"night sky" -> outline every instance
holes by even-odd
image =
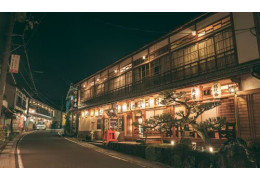
[[[30,63],[37,89],[39,93],[37,98],[52,106],[60,108],[64,102],[70,83],[75,83],[103,68],[126,55],[169,32],[197,16],[203,13],[27,13],[27,15],[33,16],[41,23],[33,28],[34,29],[26,33],[26,40],[28,43],[28,51]],[[22,71],[26,74],[26,60],[22,55],[20,67]]]

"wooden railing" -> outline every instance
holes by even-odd
[[[213,56],[197,61],[178,67],[172,69],[164,73],[142,79],[131,84],[111,91],[105,92],[83,102],[88,105],[100,104],[113,101],[118,100],[129,97],[129,96],[138,95],[138,93],[150,92],[150,91],[159,87],[162,88],[170,84],[174,84],[174,83],[201,76],[232,67],[236,65],[235,55],[234,54],[234,50],[231,50],[217,56]]]

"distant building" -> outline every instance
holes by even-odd
[[[51,128],[53,123],[57,123],[54,128],[59,128],[62,121],[62,112],[33,98],[24,90],[22,90],[13,85],[7,83],[6,85],[4,105],[3,111],[5,112],[4,122],[8,127],[12,126],[12,131],[18,133],[24,130],[34,130],[34,125],[41,121],[45,122],[48,128]]]
[[[90,76],[75,84],[70,89],[70,101],[75,105],[68,108],[72,113],[71,115],[74,131],[78,130],[78,135],[89,136],[94,133],[94,139],[101,139],[104,129],[113,128],[120,132],[119,140],[134,140],[143,136],[143,129],[132,126],[133,122],[142,122],[152,116],[161,114],[165,112],[170,112],[176,117],[175,112],[182,110],[183,106],[166,107],[160,104],[160,98],[159,93],[164,90],[171,89],[178,91],[185,91],[195,101],[210,101],[221,100],[222,105],[204,113],[198,118],[202,121],[210,117],[222,116],[226,117],[228,122],[236,124],[237,135],[247,140],[260,138],[260,89],[259,70],[260,62],[259,58],[260,46],[260,40],[259,13],[234,13],[224,12],[222,13],[206,13],[200,16],[130,54]],[[115,112],[115,116],[111,118],[105,113],[107,110]],[[178,132],[174,135],[178,138]]]
[[[8,102],[8,107],[12,113],[13,115],[11,119],[12,119],[12,127],[14,132],[21,132],[25,127],[25,123],[27,119],[27,113],[29,98],[26,94],[26,93],[22,91],[16,87],[7,83],[6,86],[5,94],[7,102]]]
[[[30,120],[31,121],[36,124],[39,122],[44,122],[46,124],[47,128],[51,128],[51,125],[55,118],[55,109],[35,99],[30,99],[29,104],[29,111],[28,116]]]

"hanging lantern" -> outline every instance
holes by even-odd
[[[127,111],[127,104],[125,102],[122,107],[122,111],[124,112]]]
[[[154,98],[152,96],[149,100],[149,105],[150,107],[154,107]]]
[[[98,110],[95,110],[95,116],[98,116],[99,114]]]
[[[218,83],[214,83],[212,86],[212,92],[213,98],[221,98],[221,87],[220,83],[216,82]]]
[[[145,107],[145,101],[146,100],[142,99],[140,101],[140,107],[138,108],[144,109]]]
[[[192,87],[191,90],[191,99],[195,101],[197,101],[201,99],[201,89],[198,87]]]
[[[103,111],[102,107],[99,111],[99,113],[102,117],[103,113]]]
[[[94,115],[94,110],[91,110],[90,115],[91,116],[93,117]]]
[[[157,96],[156,99],[156,105],[158,106],[162,106],[161,101],[164,99],[160,96]]]
[[[120,114],[121,110],[121,105],[117,105],[116,108],[118,113],[119,112]]]
[[[135,108],[135,102],[133,100],[130,104],[131,111],[132,110],[136,109]]]

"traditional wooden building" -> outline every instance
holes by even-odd
[[[202,121],[210,117],[222,116],[226,117],[228,122],[235,122],[237,135],[247,140],[260,138],[260,89],[259,70],[260,62],[259,58],[260,46],[260,40],[259,13],[207,13],[187,23],[136,51],[77,83],[73,85],[76,106],[71,107],[72,118],[79,136],[92,136],[96,139],[101,139],[103,130],[111,127],[120,132],[119,140],[134,140],[142,136],[142,128],[134,127],[133,122],[142,122],[152,116],[161,114],[170,111],[173,115],[184,107],[178,106],[166,107],[160,104],[160,92],[167,89],[174,89],[178,91],[186,91],[194,100],[205,101],[213,101],[217,99],[222,101],[221,105],[203,114],[198,118]],[[113,112],[115,116],[108,116],[107,111]]]

